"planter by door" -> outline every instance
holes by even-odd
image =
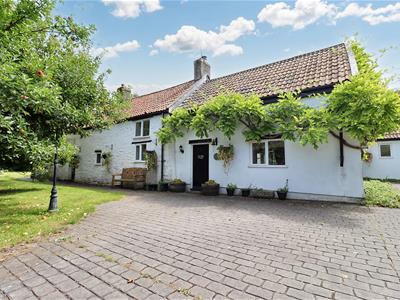
[[[198,145],[193,145],[193,186],[193,190],[201,190],[202,184],[209,180],[209,144],[200,144]]]
[[[169,183],[169,190],[172,192],[185,192],[186,190],[186,183],[184,182],[180,183]]]
[[[158,185],[158,189],[160,192],[164,192],[168,191],[168,183],[163,182],[162,184],[161,181]]]
[[[215,196],[219,195],[219,191],[220,185],[218,184],[202,184],[201,187],[201,192],[203,195],[210,196]]]

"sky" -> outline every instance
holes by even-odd
[[[368,51],[377,57],[381,69],[386,71],[387,76],[393,76],[392,88],[400,88],[400,36],[400,1],[338,1],[316,0],[276,1],[216,1],[186,0],[170,1],[148,0],[117,0],[77,1],[65,0],[56,7],[56,14],[73,17],[78,23],[95,25],[96,31],[93,37],[93,55],[103,55],[101,70],[111,69],[112,73],[106,78],[106,85],[110,90],[114,90],[123,83],[131,86],[133,91],[141,95],[158,90],[193,79],[193,61],[202,55],[206,55],[211,66],[211,77],[214,78],[334,45],[342,42],[356,34]]]

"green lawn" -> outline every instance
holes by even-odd
[[[96,205],[106,202],[121,199],[124,195],[121,193],[96,189],[58,185],[58,200],[59,212],[51,214],[47,212],[51,185],[47,183],[41,183],[28,181],[18,180],[28,176],[27,174],[15,173],[0,173],[0,250],[24,242],[35,240],[41,237],[60,231],[68,224],[72,224],[77,222],[91,212],[95,210]]]

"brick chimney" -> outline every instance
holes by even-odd
[[[132,96],[131,88],[128,86],[124,84],[120,84],[122,85],[116,90],[126,99],[129,100]]]
[[[207,61],[207,57],[205,56],[201,56],[200,58],[195,60],[194,63],[194,79],[197,80],[198,80],[206,76],[210,77],[210,66]]]

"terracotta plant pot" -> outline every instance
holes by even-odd
[[[226,192],[227,190],[227,195],[230,196],[234,196],[235,190],[237,189],[228,189],[227,187]]]
[[[174,192],[185,192],[186,190],[186,183],[184,182],[180,183],[169,183],[169,191]]]
[[[219,191],[220,185],[218,184],[203,184],[201,185],[202,189],[201,192],[203,195],[210,196],[215,196],[219,195]]]
[[[244,197],[248,197],[250,194],[250,189],[241,189],[242,196]]]
[[[277,194],[279,199],[281,200],[285,200],[287,197],[287,192],[282,192],[278,191],[276,192]]]

